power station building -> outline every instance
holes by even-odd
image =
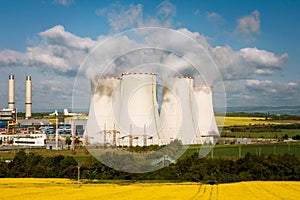
[[[85,142],[87,144],[121,146],[145,146],[153,144],[163,145],[167,144],[176,139],[180,140],[184,144],[195,144],[214,143],[214,139],[219,136],[219,134],[214,116],[212,93],[212,88],[206,85],[194,86],[194,79],[191,77],[173,77],[163,80],[162,99],[160,108],[158,101],[157,74],[151,73],[123,73],[121,77],[101,77],[92,82],[92,92],[91,96],[89,116],[84,134]]]

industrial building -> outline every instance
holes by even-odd
[[[80,137],[85,144],[89,144],[117,146],[146,146],[155,144],[160,145],[165,145],[176,139],[181,141],[184,144],[195,144],[214,143],[219,134],[215,120],[213,108],[212,87],[204,85],[199,85],[195,86],[193,77],[184,76],[176,77],[171,77],[163,79],[163,84],[161,100],[161,107],[158,102],[157,74],[153,73],[124,73],[119,77],[100,77],[96,80],[92,82],[92,90],[88,120],[81,118],[75,113],[68,113],[69,119],[65,121],[64,114],[60,115],[56,112],[56,124],[46,119],[32,119],[32,81],[30,76],[26,77],[25,88],[26,86],[25,105],[25,119],[18,119],[15,105],[14,94],[15,90],[14,83],[14,75],[9,75],[8,102],[8,107],[0,111],[0,141],[1,145],[17,145],[38,146],[50,148],[63,148],[63,141],[68,137]]]
[[[31,76],[26,76],[25,85],[26,94],[25,95],[25,118],[18,118],[17,112],[17,108],[15,106],[15,79],[14,75],[9,75],[8,84],[8,108],[3,108],[0,112],[0,146],[7,148],[8,147],[12,148],[19,147],[36,147],[45,148],[51,146],[59,148],[57,144],[60,143],[59,147],[60,149],[64,147],[65,138],[70,137],[82,137],[85,127],[86,123],[86,119],[75,119],[82,114],[71,113],[67,113],[69,118],[69,119],[65,121],[65,114],[58,116],[58,113],[55,117],[57,119],[55,123],[51,123],[49,119],[36,119],[32,118],[32,83]]]
[[[96,80],[92,82],[92,92],[90,106],[89,116],[84,135],[86,144],[96,145],[127,146],[145,146],[153,144],[163,145],[167,144],[176,139],[180,140],[184,144],[195,144],[214,143],[219,134],[214,116],[212,93],[212,87],[204,85],[194,86],[194,78],[185,76],[168,78],[164,80],[164,84],[161,108],[159,110],[157,90],[157,74],[151,73],[123,73],[121,77],[100,77]]]

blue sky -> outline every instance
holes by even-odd
[[[24,110],[25,101],[24,96],[25,91],[24,84],[26,75],[32,74],[34,99],[33,108],[37,110],[60,108],[70,108],[72,103],[72,91],[66,88],[72,88],[75,72],[80,67],[80,62],[101,38],[122,31],[137,27],[156,26],[171,28],[177,30],[187,29],[189,33],[197,34],[204,37],[216,59],[223,77],[227,95],[227,105],[235,106],[270,105],[274,106],[287,105],[299,105],[300,97],[300,42],[299,38],[300,32],[300,1],[262,1],[258,0],[250,1],[182,1],[177,0],[163,1],[110,1],[46,0],[20,1],[1,1],[0,12],[0,107],[7,107],[7,80],[9,74],[15,74],[16,80],[16,105],[20,110]],[[80,49],[74,49],[74,45],[78,45]]]

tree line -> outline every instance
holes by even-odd
[[[300,181],[300,159],[293,155],[286,154],[284,155],[273,155],[261,156],[253,155],[248,153],[243,157],[238,159],[218,158],[198,158],[197,154],[190,155],[178,160],[177,164],[172,164],[159,170],[146,173],[129,173],[121,172],[106,166],[91,156],[82,164],[80,170],[82,179],[94,179],[105,180],[109,179],[118,180],[156,180],[187,181],[209,183],[219,183],[260,180],[265,181]],[[0,162],[0,178],[8,177],[23,178],[31,177],[42,178],[64,178],[77,179],[77,169],[78,165],[73,157],[60,155],[52,157],[45,157],[33,153],[27,154],[23,151],[19,151],[10,163]]]
[[[253,112],[228,112],[227,111],[226,116],[231,117],[264,117],[266,121],[267,120],[300,120],[300,116],[299,115],[281,114],[280,115],[276,114],[267,113]],[[224,115],[224,113],[219,113],[222,114]]]
[[[232,126],[224,127],[223,129],[224,131],[237,132],[247,132],[251,133],[268,132],[281,132],[282,130],[299,129],[300,129],[300,123],[295,123],[291,124],[273,124],[255,125],[250,125],[236,126]]]

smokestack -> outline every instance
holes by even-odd
[[[25,103],[26,109],[25,117],[28,118],[30,118],[32,113],[32,87],[31,76],[26,76],[26,99]]]
[[[14,75],[9,75],[8,90],[8,108],[10,109],[14,109],[14,103],[15,105],[14,98]]]

